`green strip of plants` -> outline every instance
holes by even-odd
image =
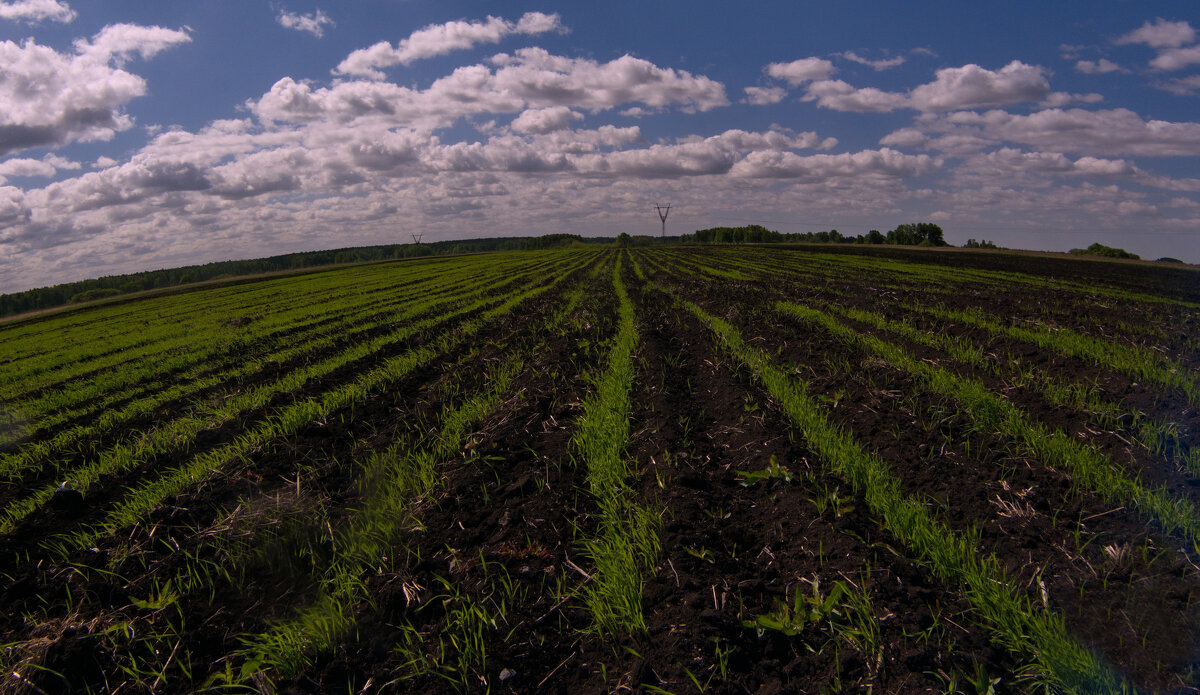
[[[1031,328],[1004,325],[978,312],[931,307],[921,309],[946,321],[956,321],[982,328],[993,334],[1028,343],[1072,357],[1091,361],[1099,365],[1128,375],[1154,385],[1178,391],[1184,394],[1191,406],[1200,408],[1200,377],[1194,371],[1147,350],[1089,337],[1067,329]]]
[[[372,354],[387,345],[397,343],[458,317],[475,314],[498,300],[485,297],[445,313],[414,322],[392,333],[352,348],[330,359],[293,372],[283,379],[257,388],[228,401],[215,411],[197,416],[180,418],[139,440],[114,446],[89,465],[72,470],[70,475],[74,485],[84,492],[104,474],[126,470],[149,457],[186,445],[201,431],[232,419],[244,411],[264,406],[278,393],[293,390],[313,379]],[[353,394],[371,379],[385,379],[397,369],[407,369],[435,356],[427,346],[421,350],[409,351],[346,386],[324,395],[300,401],[261,421],[253,435],[243,435],[238,441],[254,439],[256,446],[279,433],[293,431],[303,424],[321,417],[325,399],[340,400],[335,394]],[[0,533],[11,532],[16,523],[52,497],[57,486],[51,484],[8,506],[0,523]],[[507,312],[515,302],[549,289],[547,285],[520,293],[449,334],[454,337],[464,331],[476,332],[481,326],[478,320]],[[444,309],[453,300],[435,300],[412,306],[410,315],[417,316]],[[193,459],[182,470],[188,471],[204,464],[198,462],[230,449],[226,446]],[[240,447],[235,444],[233,448],[249,450],[251,446]],[[412,359],[413,365],[405,367],[405,361]],[[344,403],[356,402],[353,397]]]
[[[325,572],[319,599],[292,617],[273,626],[266,632],[244,638],[242,681],[259,671],[269,671],[287,677],[306,669],[312,655],[328,649],[345,637],[356,622],[355,606],[368,597],[361,579],[364,569],[375,566],[380,556],[387,555],[409,521],[413,507],[438,485],[437,465],[459,453],[470,434],[470,428],[497,410],[525,364],[520,354],[493,370],[485,382],[488,388],[458,406],[444,409],[438,433],[428,445],[403,451],[394,445],[364,464],[363,487],[372,491],[361,508],[354,510],[335,536],[334,564]],[[578,288],[567,295],[565,304],[546,323],[551,330],[569,318],[583,297]],[[427,666],[436,667],[429,658],[418,660]]]
[[[1035,659],[1046,678],[1064,688],[1084,692],[1111,693],[1131,691],[1129,686],[1069,634],[1061,618],[1030,603],[1014,589],[993,556],[980,555],[975,534],[959,535],[934,519],[925,505],[900,493],[900,482],[881,458],[864,450],[850,435],[831,424],[814,399],[807,394],[804,380],[784,373],[763,353],[747,345],[733,326],[688,301],[678,300],[721,339],[729,352],[753,372],[803,435],[809,446],[837,473],[861,493],[883,527],[909,547],[920,562],[943,579],[961,584],[968,598],[1001,643],[1013,653]]]
[[[214,334],[224,343],[229,343],[228,321],[256,317],[251,331],[287,320],[292,316],[310,314],[328,307],[340,318],[339,307],[365,308],[372,296],[418,291],[420,283],[469,278],[481,269],[493,271],[505,266],[523,270],[538,264],[527,259],[494,257],[488,265],[475,258],[451,270],[425,264],[390,268],[388,273],[353,274],[346,272],[330,276],[315,287],[294,278],[289,285],[276,287],[268,283],[254,291],[231,295],[227,290],[217,289],[185,295],[190,299],[178,312],[164,311],[160,301],[152,300],[131,303],[141,309],[132,312],[125,322],[110,323],[97,316],[94,321],[54,337],[55,351],[40,350],[31,358],[0,368],[0,398],[11,400],[33,391],[63,385],[64,381],[86,375],[91,383],[102,370],[125,370],[141,363],[157,364],[155,358],[166,352],[184,350],[190,355],[197,340]],[[218,303],[211,295],[226,299]]]
[[[163,404],[219,383],[229,383],[260,371],[270,362],[285,362],[298,356],[321,350],[359,332],[405,320],[416,315],[433,300],[447,298],[453,299],[468,294],[490,293],[528,276],[507,274],[495,282],[493,274],[487,273],[462,286],[456,283],[441,291],[428,294],[415,302],[409,302],[394,313],[377,317],[367,324],[336,335],[311,336],[308,342],[288,346],[276,354],[245,358],[232,369],[200,379],[185,381],[149,397],[126,404],[123,408],[106,412],[86,426],[81,425],[59,433],[49,440],[34,443],[10,454],[0,454],[0,477],[11,477],[23,474],[25,469],[45,461],[50,456],[67,450],[81,438],[103,433],[139,416],[153,412]],[[206,412],[203,408],[193,408],[192,417],[210,421],[240,401],[257,402],[251,396],[261,392],[270,393],[282,389],[276,388],[258,388],[234,398],[235,402],[223,403],[215,413]],[[359,344],[338,356],[330,363],[335,366],[352,354],[367,354],[363,346],[382,346],[395,340],[386,336],[364,344]],[[328,359],[313,365],[308,365],[300,370],[318,371]],[[411,331],[402,328],[401,337],[407,337]],[[291,383],[289,375],[276,383]],[[441,311],[446,312],[442,301]],[[435,320],[445,320],[445,315]]]
[[[293,617],[276,624],[264,633],[246,638],[241,678],[246,681],[255,673],[266,671],[285,677],[293,676],[310,665],[310,656],[328,649],[344,638],[356,622],[354,606],[368,596],[361,578],[364,570],[377,564],[379,557],[390,553],[392,544],[409,519],[412,506],[436,487],[437,465],[459,452],[470,433],[469,427],[485,418],[499,407],[513,380],[523,367],[523,362],[516,357],[491,374],[485,391],[443,414],[440,431],[432,443],[423,448],[402,452],[393,446],[364,465],[364,475],[377,480],[376,491],[361,509],[356,510],[336,535],[334,545],[334,562],[322,578],[320,598]]]
[[[433,344],[415,348],[389,360],[350,383],[323,394],[300,401],[283,409],[276,415],[266,419],[231,443],[190,459],[184,465],[130,491],[124,500],[112,510],[102,525],[72,534],[76,547],[86,547],[97,535],[134,523],[157,505],[162,498],[185,488],[232,461],[245,458],[249,453],[271,441],[288,436],[314,421],[323,420],[333,413],[365,399],[371,393],[437,358],[470,338],[492,322],[509,313],[518,305],[549,290],[567,276],[566,271],[550,283],[521,292],[434,340]]]
[[[630,391],[634,374],[632,353],[638,341],[633,308],[620,276],[620,262],[613,269],[613,285],[618,301],[617,333],[595,392],[584,402],[582,421],[572,442],[587,466],[587,484],[599,508],[599,527],[594,536],[583,541],[584,551],[595,564],[594,580],[585,591],[585,600],[599,632],[616,635],[645,631],[642,603],[644,575],[654,567],[660,548],[658,515],[638,504],[626,482],[631,472],[625,462],[624,451],[629,437]]]
[[[1033,422],[1017,407],[1010,402],[994,395],[980,382],[960,377],[945,369],[918,360],[902,349],[872,336],[859,333],[821,311],[793,303],[778,302],[776,310],[824,328],[846,343],[863,346],[894,366],[922,379],[928,387],[959,402],[970,417],[987,430],[1000,432],[1010,437],[1026,452],[1048,465],[1061,467],[1071,473],[1075,484],[1113,501],[1132,506],[1156,521],[1169,533],[1180,531],[1200,553],[1200,523],[1193,508],[1184,500],[1173,498],[1166,490],[1146,488],[1122,473],[1102,454],[1093,447],[1082,446],[1061,431],[1050,431],[1039,423]]]
[[[142,311],[140,324],[129,327],[125,332],[145,338],[151,334],[166,333],[162,340],[122,348],[108,325],[98,322],[73,339],[64,336],[60,339],[65,346],[58,354],[45,356],[51,363],[43,365],[48,371],[35,378],[10,375],[3,398],[10,401],[39,390],[74,390],[78,387],[104,389],[101,393],[109,393],[117,383],[103,384],[104,380],[120,380],[124,374],[170,370],[187,364],[207,363],[210,356],[203,348],[240,352],[247,342],[303,325],[302,321],[318,322],[332,318],[337,322],[344,322],[353,314],[368,315],[375,303],[372,298],[411,295],[469,280],[480,271],[466,264],[452,273],[436,269],[427,269],[400,277],[383,278],[374,282],[330,290],[303,304],[306,290],[298,298],[287,294],[254,300],[219,311],[205,311],[201,303],[194,314],[174,318],[162,317],[149,306]],[[497,263],[480,268],[494,274],[505,266],[513,273],[523,272],[535,264]],[[254,318],[250,327],[236,331],[231,338],[228,322]],[[96,345],[107,346],[103,356],[87,360],[85,351]],[[30,415],[39,412],[31,400],[22,406]],[[82,375],[88,376],[82,384],[70,382]],[[341,283],[350,285],[350,277]]]
[[[261,333],[249,332],[230,342],[222,342],[223,329],[196,333],[191,338],[194,347],[188,351],[148,357],[135,363],[128,363],[70,388],[65,387],[19,405],[24,415],[31,420],[25,431],[13,433],[11,439],[28,436],[37,437],[39,431],[51,430],[57,425],[92,414],[97,414],[85,423],[57,432],[49,439],[35,440],[17,453],[0,455],[0,476],[19,473],[37,459],[62,451],[80,439],[104,432],[135,417],[151,413],[163,404],[179,400],[217,384],[234,382],[259,371],[269,362],[282,363],[299,355],[314,352],[344,340],[349,336],[383,325],[420,295],[400,294],[392,301],[361,310],[339,306],[330,311],[341,313],[334,320],[308,326],[301,324],[279,324],[286,334],[274,342]],[[378,313],[366,322],[355,320]],[[125,401],[117,410],[110,406]],[[7,440],[0,438],[0,447]]]
[[[1191,446],[1181,434],[1176,423],[1159,422],[1139,411],[1127,410],[1100,397],[1092,387],[1077,383],[1061,384],[1044,375],[1037,379],[1028,378],[1048,402],[1083,412],[1106,428],[1117,429],[1122,420],[1130,420],[1127,430],[1134,433],[1137,445],[1157,456],[1163,457],[1193,475],[1200,474],[1200,447]],[[999,375],[1001,371],[998,362],[986,358],[983,349],[962,337],[942,332],[932,332],[919,330],[907,322],[890,320],[877,313],[847,307],[831,306],[833,310],[849,318],[899,335],[913,342],[940,350],[963,363],[978,367]]]

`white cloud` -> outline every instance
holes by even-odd
[[[983,112],[963,111],[942,116],[926,115],[918,119],[914,127],[899,130],[881,140],[881,144],[922,146],[941,151],[961,153],[970,148],[976,150],[1005,143],[1029,145],[1051,152],[1067,152],[1103,156],[1117,155],[1163,157],[1200,156],[1200,123],[1146,120],[1127,108],[1095,111],[1056,108],[1020,115],[998,110]]]
[[[1170,48],[1160,51],[1156,57],[1150,61],[1150,65],[1157,70],[1166,71],[1175,71],[1196,64],[1200,64],[1200,45],[1184,48]]]
[[[818,106],[835,110],[880,113],[906,108],[927,112],[947,111],[1007,105],[1024,101],[1037,101],[1052,95],[1042,68],[1014,61],[999,70],[988,70],[974,64],[938,70],[934,81],[917,87],[907,93],[889,92],[872,87],[858,88],[840,80],[821,80],[813,82],[806,89],[805,100],[816,101]],[[1090,101],[1091,95],[1082,98]]]
[[[27,158],[11,158],[0,162],[0,186],[4,183],[7,177],[37,177],[46,178],[54,176],[61,170],[78,170],[83,167],[80,163],[65,158],[52,153],[39,160]]]
[[[643,142],[641,131],[638,126],[624,127],[605,125],[596,129],[588,130],[558,130],[538,136],[532,140],[538,146],[544,149],[570,155],[591,153],[606,148],[616,148]]]
[[[1195,94],[1200,92],[1200,75],[1194,75],[1189,77],[1174,79],[1156,86],[1179,96],[1186,96]]]
[[[408,65],[418,60],[470,48],[478,44],[497,43],[506,36],[517,34],[539,34],[564,29],[558,14],[546,14],[538,12],[527,12],[516,22],[490,16],[483,22],[456,21],[423,27],[393,46],[385,41],[353,52],[333,70],[337,74],[364,76],[380,80],[385,77],[381,69],[397,65]]]
[[[627,55],[607,63],[554,56],[539,48],[525,48],[512,55],[502,54],[494,57],[495,70],[483,65],[464,66],[433,82],[427,90],[411,89],[380,81],[335,82],[331,87],[317,87],[288,78],[278,81],[264,97],[248,105],[263,120],[301,122],[331,119],[345,122],[366,120],[431,128],[447,126],[459,118],[477,114],[504,114],[560,106],[598,112],[631,102],[658,109],[676,105],[686,111],[704,111],[729,104],[722,85],[710,79],[663,67]]]
[[[919,147],[923,148],[927,146],[931,139],[929,135],[917,128],[913,128],[909,127],[896,130],[880,139],[879,143],[886,146],[907,147]]]
[[[1102,102],[1104,99],[1103,95],[1096,93],[1090,93],[1082,94],[1078,93],[1054,92],[1047,95],[1038,105],[1043,108],[1059,108],[1074,103],[1082,103],[1093,104]]]
[[[78,170],[82,168],[82,163],[62,157],[54,153],[50,153],[42,157],[42,161],[60,170]]]
[[[570,121],[583,118],[582,114],[573,111],[565,106],[556,106],[540,109],[530,109],[523,112],[512,122],[512,129],[518,132],[532,134],[546,133],[567,128]]]
[[[1097,61],[1081,60],[1077,61],[1075,65],[1076,71],[1085,74],[1103,74],[1115,72],[1128,72],[1118,64],[1107,59],[1102,58]]]
[[[77,15],[66,3],[59,0],[16,0],[11,2],[0,2],[0,19],[33,22],[48,20],[64,23],[68,23],[74,20]]]
[[[90,40],[78,39],[74,42],[74,47],[80,56],[96,63],[116,62],[120,66],[136,53],[143,59],[149,59],[166,49],[191,41],[190,36],[184,31],[169,29],[157,26],[146,26],[122,23],[106,26]]]
[[[903,94],[888,92],[874,88],[856,88],[841,80],[823,80],[814,82],[808,86],[804,100],[809,101],[816,101],[818,106],[839,111],[883,113],[906,107],[910,104],[909,98]]]
[[[515,210],[496,209],[497,201],[520,195],[521,210],[529,200],[546,201],[552,186],[573,200],[569,192],[623,185],[625,181],[723,175],[749,153],[833,148],[837,140],[775,127],[763,132],[732,130],[707,138],[685,138],[673,144],[646,145],[637,127],[602,126],[593,130],[556,129],[538,133],[502,132],[481,142],[444,142],[428,131],[332,118],[283,125],[236,120],[218,121],[196,133],[178,130],[164,132],[126,162],[98,161],[103,168],[26,192],[0,190],[0,234],[9,246],[0,246],[0,253],[19,248],[25,258],[41,257],[40,274],[48,272],[48,258],[70,266],[86,247],[108,256],[123,248],[122,264],[134,253],[164,259],[184,245],[218,237],[245,247],[264,229],[285,230],[291,243],[310,245],[331,227],[360,229],[374,218],[392,219],[397,215],[426,224],[447,215],[501,215],[515,223]],[[576,120],[571,112],[553,108],[525,117],[534,124]],[[12,169],[49,171],[32,160],[12,165]],[[29,275],[23,271],[8,276],[11,283]],[[98,260],[93,258],[77,267],[94,269]],[[338,209],[334,218],[313,211]],[[302,194],[303,206],[289,194]]]
[[[1187,21],[1168,21],[1157,17],[1153,23],[1148,21],[1140,28],[1119,37],[1114,42],[1118,44],[1144,44],[1153,48],[1176,48],[1193,42],[1196,38],[1196,32]]]
[[[74,55],[61,54],[30,39],[21,44],[10,41],[0,42],[0,72],[5,76],[0,82],[0,155],[37,146],[60,145],[68,142],[105,140],[132,126],[132,120],[120,110],[123,105],[146,92],[146,80],[120,68],[133,53],[148,58],[168,47],[191,41],[186,33],[162,28],[121,24],[107,27],[90,40],[77,40]]]
[[[838,55],[847,60],[871,67],[877,71],[886,70],[903,64],[907,61],[903,56],[899,56],[888,59],[870,60],[860,56],[851,50]]]
[[[1141,28],[1117,38],[1115,44],[1144,44],[1156,50],[1156,57],[1150,61],[1150,66],[1157,71],[1176,71],[1200,63],[1200,45],[1190,45],[1196,41],[1197,35],[1195,30],[1187,21],[1168,21],[1158,17],[1154,22],[1146,22]]]
[[[1027,152],[1014,148],[1005,147],[988,153],[969,157],[959,169],[956,176],[959,181],[974,174],[993,185],[998,183],[1000,177],[1011,178],[1027,174],[1098,178],[1131,178],[1145,174],[1129,160],[1085,156],[1073,160],[1059,152]]]
[[[601,111],[622,103],[637,102],[656,109],[678,104],[685,111],[705,111],[728,104],[723,85],[706,77],[693,75],[685,71],[659,67],[648,61],[626,55],[606,63],[555,56],[540,48],[519,49],[513,56],[502,54],[493,58],[493,63],[499,66],[494,75],[493,84],[501,93],[518,97],[533,105],[573,105],[592,111]]]
[[[755,105],[767,105],[781,102],[787,96],[787,91],[780,87],[760,87],[753,86],[744,88],[746,95],[744,103]]]
[[[56,169],[53,165],[40,160],[24,158],[14,158],[0,162],[0,185],[6,182],[7,178],[15,176],[22,177],[50,177],[56,173]]]
[[[1035,101],[1049,94],[1050,89],[1042,68],[1025,64],[1019,61],[1014,61],[997,71],[991,71],[974,64],[938,70],[934,82],[916,87],[911,93],[912,107],[922,111],[941,111],[1000,106],[1027,101]]]
[[[784,151],[756,151],[749,154],[732,168],[731,174],[738,177],[800,179],[816,182],[834,179],[848,179],[862,177],[900,179],[932,173],[942,165],[941,161],[926,155],[908,155],[889,148],[877,150],[866,150],[854,153],[802,155]]]
[[[765,69],[766,74],[774,78],[784,80],[793,87],[810,81],[826,79],[836,71],[835,67],[830,61],[814,57],[810,57],[786,63],[771,63]]]
[[[302,14],[291,12],[282,8],[276,18],[279,24],[286,28],[309,33],[318,38],[323,37],[325,26],[335,26],[334,21],[321,10],[317,9],[314,13]]]
[[[206,172],[186,166],[170,170],[169,185],[177,185],[179,190],[204,190],[209,188],[218,196],[229,199],[241,199],[260,196],[265,194],[291,191],[301,188],[301,173],[311,168],[314,163],[307,149],[300,147],[284,147],[264,150],[240,157],[229,163],[215,167]]]

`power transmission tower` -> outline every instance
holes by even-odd
[[[669,203],[665,206],[660,205],[656,203],[656,209],[662,223],[662,232],[661,236],[665,238],[665,223],[671,207]]]
[[[411,234],[415,244],[420,244],[423,236],[423,233],[419,234]]]

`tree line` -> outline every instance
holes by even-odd
[[[798,233],[781,233],[756,224],[742,227],[720,227],[698,230],[692,234],[684,235],[679,239],[686,243],[833,243],[910,245],[921,246],[948,246],[942,229],[938,224],[927,222],[915,222],[900,225],[885,234],[876,229],[860,235],[843,235],[835,229],[827,231]]]

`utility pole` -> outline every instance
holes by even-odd
[[[411,234],[412,237],[415,244],[420,244],[423,236],[423,233],[419,234]]]
[[[656,209],[662,223],[662,237],[665,237],[665,223],[671,207],[669,203],[665,206],[660,205],[656,203]]]

